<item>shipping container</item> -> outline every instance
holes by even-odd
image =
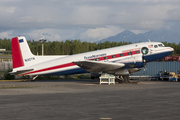
[[[174,62],[152,62],[146,63],[146,67],[144,67],[139,71],[132,74],[131,76],[140,76],[153,77],[157,77],[160,71],[167,70],[165,71],[175,72],[177,75],[179,70],[180,72],[180,61],[176,61]]]

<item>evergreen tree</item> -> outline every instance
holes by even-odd
[[[44,43],[44,54],[47,55],[69,55],[81,53],[91,51],[103,49],[113,47],[125,45],[130,44],[132,44],[132,42],[121,41],[119,42],[111,42],[107,41],[102,43],[101,42],[97,44],[97,43],[86,42],[82,42],[78,39],[79,40],[66,40],[65,42],[61,41],[49,41]],[[38,41],[30,40],[28,41],[27,41],[32,53],[35,55],[37,55],[37,52],[40,56],[42,53],[42,43]],[[11,51],[11,40],[6,38],[2,39],[0,39],[0,48],[2,49],[6,49],[7,51]],[[163,42],[163,43],[165,46],[169,46],[173,48],[174,50],[171,54],[171,55],[175,55],[180,54],[180,44]]]

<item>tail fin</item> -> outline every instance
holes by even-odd
[[[28,45],[25,37],[14,37],[16,38],[12,38],[11,42],[12,46],[12,53],[13,65],[13,69],[15,68],[22,67],[28,65],[28,61],[36,60],[35,59],[35,58],[33,54],[32,54]]]

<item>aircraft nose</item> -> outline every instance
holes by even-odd
[[[170,52],[171,51],[173,51],[175,50],[171,47],[169,47]]]

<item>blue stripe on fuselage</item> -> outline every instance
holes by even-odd
[[[88,73],[89,73],[89,72],[81,68],[73,68],[75,69],[64,70],[66,71],[52,72],[54,73],[44,74],[47,75],[64,75],[75,74]],[[141,62],[137,62],[135,67],[131,67],[129,66],[135,64],[133,63],[126,63],[125,67],[124,67],[120,69],[129,68],[138,68],[143,67],[143,63]]]
[[[68,70],[56,72],[47,74],[45,75],[63,75],[74,74],[89,73],[89,72],[81,68],[73,68],[75,69],[70,69]],[[167,52],[155,54],[152,54],[144,56],[144,58],[147,62],[154,61],[158,59],[162,58],[169,55],[172,51]],[[143,67],[143,63],[141,62],[135,62],[137,63],[131,62],[127,62],[129,63],[125,63],[124,62],[125,66],[119,69],[135,68],[139,68]],[[134,66],[134,67],[131,66],[135,65]]]
[[[124,69],[127,68],[125,69],[132,68],[139,68],[143,67],[143,62],[135,62],[137,63],[132,62],[123,63],[125,64],[125,66],[119,69]]]
[[[154,61],[155,61],[169,55],[169,54],[173,52],[171,51],[167,51],[169,52],[157,53],[152,54],[148,55],[145,55],[144,58],[147,62]]]
[[[75,69],[71,69],[63,71],[55,72],[47,74],[45,75],[64,75],[75,74],[88,73],[89,73],[89,72],[81,68],[73,68]]]

